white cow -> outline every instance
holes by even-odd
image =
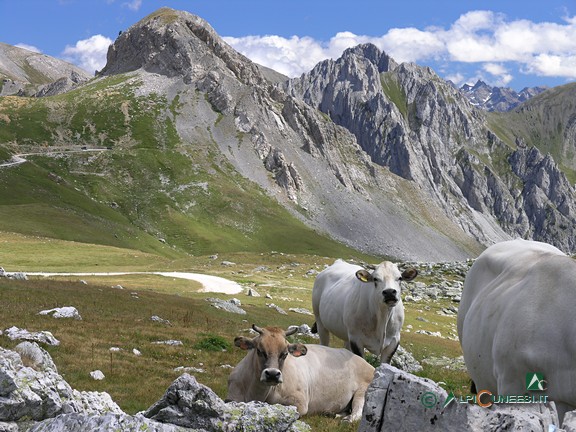
[[[517,239],[499,243],[489,247],[478,257],[466,276],[457,322],[460,341],[468,371],[478,391],[485,390],[501,395],[546,394],[555,401],[561,421],[565,412],[576,408],[576,262],[558,249],[545,243]],[[544,392],[527,391],[526,376],[535,372],[543,374],[546,381],[542,387],[548,389]]]
[[[388,363],[398,347],[400,340],[400,332],[404,319],[404,310],[400,294],[401,292],[400,281],[412,281],[417,275],[417,271],[412,268],[400,272],[396,264],[386,261],[376,266],[372,273],[360,266],[351,264],[337,259],[334,264],[319,273],[314,283],[312,296],[313,308],[321,344],[328,347],[330,340],[330,333],[345,341],[348,349],[363,358],[365,348],[379,357],[382,363]]]
[[[276,327],[259,328],[253,324],[253,329],[260,334],[255,338],[235,337],[235,345],[248,352],[231,373],[228,382],[228,400],[240,402],[263,401],[269,403],[295,406],[301,416],[308,414],[338,414],[350,412],[343,420],[353,422],[361,418],[366,391],[374,376],[374,368],[364,360],[344,349],[330,348],[315,344],[291,344],[284,338],[298,329],[288,332]]]

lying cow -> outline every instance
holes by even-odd
[[[253,339],[239,336],[234,339],[235,345],[249,352],[232,371],[228,381],[228,400],[240,402],[264,401],[271,404],[294,405],[301,416],[308,414],[339,414],[351,411],[343,420],[351,422],[359,420],[362,412],[366,390],[373,378],[374,368],[364,360],[343,349],[330,348],[315,344],[291,344],[284,338],[294,333],[297,329],[288,332],[276,327],[259,328],[253,324],[253,329],[260,334]]]
[[[370,272],[362,267],[337,259],[334,264],[319,273],[314,283],[312,296],[313,308],[316,321],[316,327],[322,345],[328,346],[330,341],[330,333],[345,341],[348,349],[363,358],[365,348],[379,357],[382,363],[389,363],[400,342],[400,333],[404,319],[404,310],[400,294],[401,292],[400,281],[412,281],[417,275],[417,271],[412,268],[400,272],[396,264],[386,261],[381,263]]]
[[[457,319],[458,333],[468,371],[478,391],[487,390],[496,395],[515,395],[532,394],[536,396],[546,394],[556,402],[561,422],[566,411],[576,409],[576,338],[576,319],[576,262],[555,247],[544,243],[519,239],[498,243],[486,249],[473,264],[466,277]],[[542,373],[546,382],[541,387],[547,391],[527,391],[526,375],[536,373]]]

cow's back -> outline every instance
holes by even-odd
[[[344,322],[345,308],[348,301],[348,297],[353,292],[354,288],[359,282],[354,274],[363,267],[351,264],[339,259],[335,263],[318,274],[315,280],[313,287],[312,298],[313,310],[317,321],[322,322],[333,333],[338,337],[345,340],[347,339],[347,330]]]
[[[315,344],[307,344],[307,355],[296,358],[289,356],[286,360],[283,372],[285,376],[283,385],[275,390],[281,392],[283,397],[296,391],[296,388],[305,389],[308,400],[308,414],[334,413],[343,412],[357,391],[367,389],[374,376],[374,368],[362,358],[345,349],[332,348]],[[275,403],[273,398],[267,402]]]
[[[531,264],[537,261],[542,254],[551,253],[565,256],[565,254],[555,247],[545,243],[520,239],[496,243],[486,249],[476,260],[467,274],[459,306],[458,323],[458,331],[461,331],[462,320],[471,305],[477,298],[479,294],[484,296],[489,295],[495,290],[499,289],[501,282],[510,285],[510,280],[524,277]]]
[[[548,382],[548,394],[550,398],[564,404],[576,406],[576,387],[569,383],[576,383],[576,365],[572,364],[576,352],[576,342],[571,335],[576,334],[576,324],[573,318],[576,307],[576,263],[556,248],[544,243],[520,240],[498,243],[487,249],[476,261],[466,277],[458,318],[458,331],[468,371],[478,390],[489,390],[496,394],[524,394],[526,390],[525,378],[527,373],[536,372],[543,373]]]

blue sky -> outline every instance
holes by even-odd
[[[162,6],[190,12],[203,18],[232,46],[253,60],[290,76],[298,76],[325,58],[338,58],[345,48],[371,41],[399,62],[408,61],[433,68],[441,77],[460,85],[481,79],[492,85],[512,87],[517,90],[536,85],[556,86],[576,80],[576,0],[549,0],[545,2],[510,0],[401,0],[392,2],[383,0],[290,0],[284,1],[259,0],[0,0],[0,42],[23,47],[72,62],[92,73],[105,65],[107,48],[119,33]]]

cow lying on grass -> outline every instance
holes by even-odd
[[[235,338],[234,342],[237,347],[248,350],[247,354],[233,370],[228,381],[228,400],[240,402],[263,401],[271,404],[294,405],[301,416],[308,414],[349,414],[342,420],[351,422],[360,420],[362,412],[366,390],[373,378],[374,368],[363,359],[344,349],[336,349],[314,344],[295,344],[287,342],[286,337],[296,332],[297,328],[288,332],[276,327],[259,328],[253,324],[253,329],[260,334],[253,339],[240,336]]]

